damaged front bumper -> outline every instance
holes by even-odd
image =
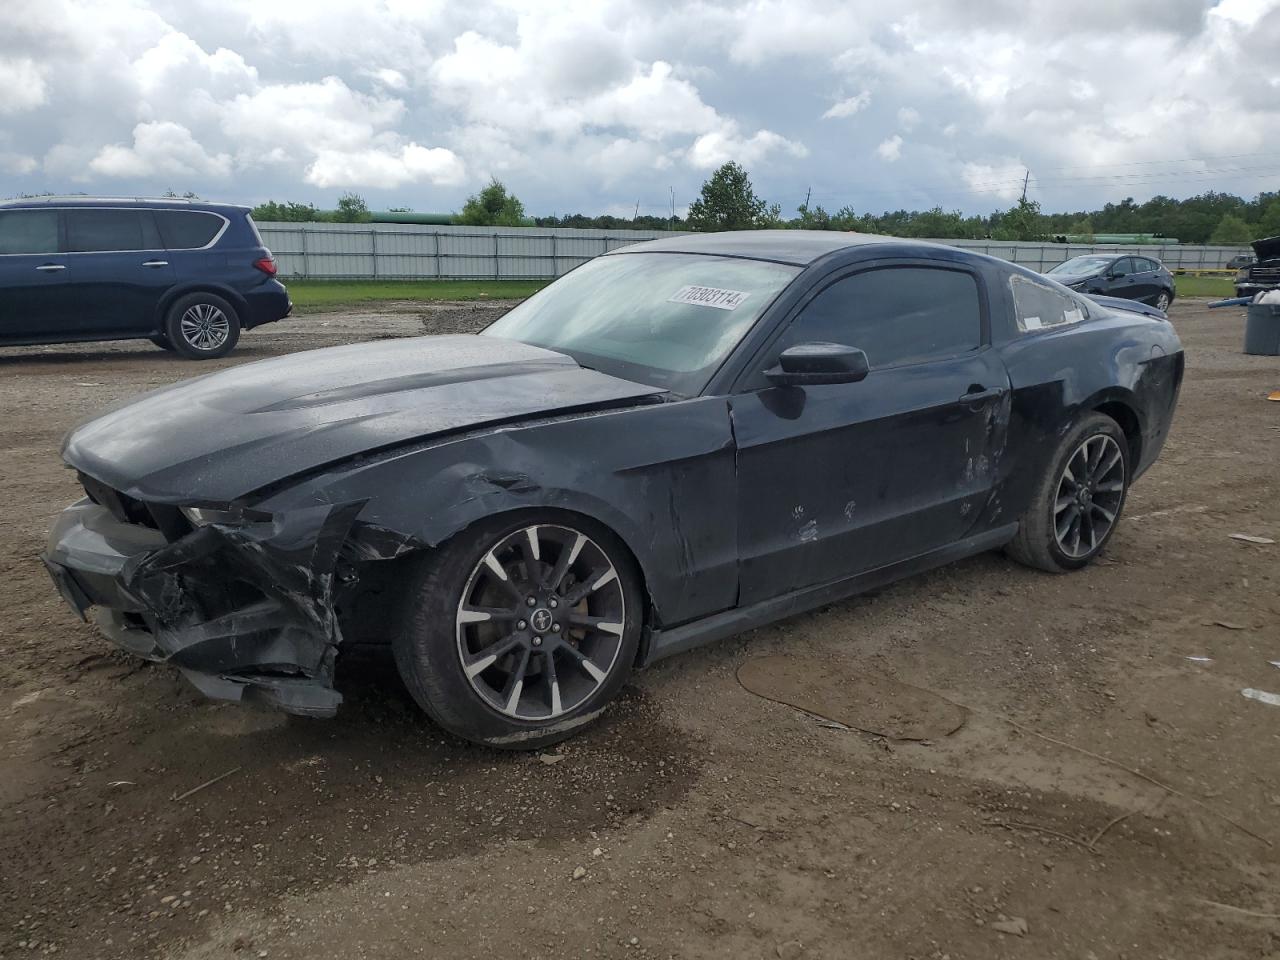
[[[43,560],[64,599],[85,620],[90,610],[103,633],[121,648],[148,660],[173,663],[206,696],[235,701],[252,700],[306,716],[332,716],[343,698],[333,687],[334,662],[341,635],[333,597],[340,578],[340,553],[363,504],[319,505],[238,524],[209,523],[176,534],[119,518],[107,507],[86,498],[66,509],[55,522]]]

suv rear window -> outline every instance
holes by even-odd
[[[224,225],[224,220],[215,214],[197,211],[157,210],[154,215],[165,248],[172,250],[185,249],[198,249],[207,246],[217,235]]]
[[[66,252],[92,252],[137,251],[156,249],[156,241],[152,238],[144,239],[144,234],[155,232],[148,227],[144,229],[142,212],[135,210],[105,209],[69,209],[64,211],[66,230]]]
[[[58,247],[57,212],[53,210],[18,210],[0,212],[0,254],[32,254],[55,253]]]

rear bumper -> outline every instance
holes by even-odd
[[[290,315],[293,305],[285,286],[277,280],[272,279],[251,291],[243,294],[246,306],[246,315],[242,320],[242,326],[247,329],[282,319]]]
[[[91,615],[103,634],[119,647],[146,660],[174,663],[201,692],[218,699],[259,701],[302,716],[332,716],[343,698],[332,687],[334,660],[340,636],[332,601],[337,553],[359,507],[321,507],[242,526],[205,525],[170,543],[160,531],[119,520],[106,508],[85,499],[69,507],[57,518],[42,559],[61,595],[82,619]]]

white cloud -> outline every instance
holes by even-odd
[[[210,154],[193,137],[188,129],[178,124],[162,121],[139,124],[133,129],[133,145],[114,144],[103,147],[89,163],[90,171],[104,176],[118,178],[150,178],[206,176],[219,179],[227,177],[231,171],[231,158],[227,153]]]
[[[1017,199],[1020,195],[1026,170],[1021,161],[1009,159],[993,163],[985,164],[970,162],[963,164],[960,171],[963,181],[975,194],[990,195],[1006,201]]]
[[[740,136],[733,124],[724,129],[705,134],[697,139],[688,152],[688,161],[694,168],[703,170],[715,168],[729,161],[735,161],[749,168],[762,162],[771,154],[780,153],[801,159],[809,154],[807,148],[802,144],[791,141],[769,130],[761,130],[749,137]]]
[[[45,103],[46,99],[46,84],[40,68],[32,59],[26,57],[16,58],[0,57],[0,114],[16,113],[33,109]]]
[[[869,105],[871,98],[870,91],[864,90],[855,95],[838,101],[822,114],[822,119],[844,118],[855,114],[863,110]]]
[[[30,174],[39,168],[39,163],[34,157],[21,153],[5,151],[0,151],[0,172],[18,176]]]
[[[890,163],[895,162],[901,158],[901,149],[904,141],[900,135],[895,134],[881,142],[875,149],[875,154],[882,160]]]
[[[395,188],[404,184],[425,181],[435,184],[456,185],[465,180],[465,170],[461,160],[451,150],[440,148],[427,148],[411,142],[396,150],[372,148],[352,151],[321,149],[304,176],[307,182],[322,188],[345,187]]]
[[[1140,4],[1117,7],[1108,0],[992,0],[976,7],[934,0],[889,9],[839,0],[698,0],[694,3],[648,3],[641,0],[470,0],[464,5],[438,0],[181,0],[0,0],[0,171],[24,190],[59,189],[100,180],[137,193],[232,180],[251,200],[271,195],[333,203],[329,191],[347,184],[406,193],[369,202],[457,209],[464,194],[492,174],[502,177],[533,210],[601,209],[613,203],[669,210],[671,188],[687,199],[710,167],[729,158],[747,165],[759,193],[788,206],[810,181],[844,202],[988,205],[987,186],[1014,158],[1031,166],[1046,206],[1068,210],[1134,195],[1220,189],[1249,193],[1275,185],[1265,172],[1212,173],[1266,162],[1171,164],[1169,158],[1268,153],[1280,128],[1280,0],[1167,0],[1157,17]],[[819,109],[811,108],[814,89],[839,92]],[[869,155],[883,162],[851,166],[849,158]]]

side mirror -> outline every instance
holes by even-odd
[[[863,380],[869,374],[869,363],[863,350],[845,345],[821,342],[796,344],[781,353],[777,365],[765,372],[766,377],[774,386],[794,386],[851,383]]]

